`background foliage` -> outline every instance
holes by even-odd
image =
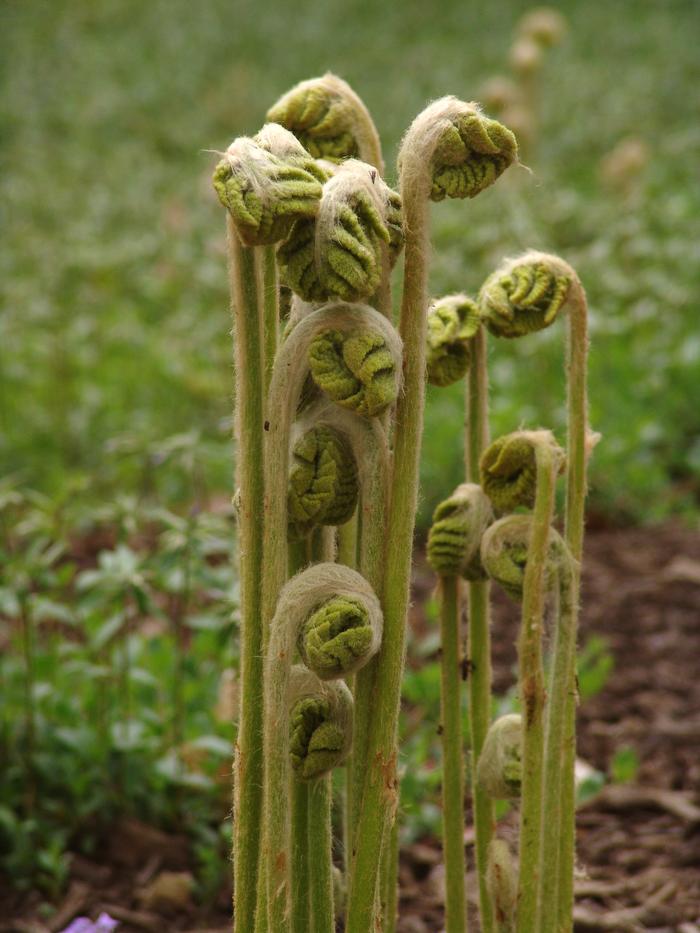
[[[375,5],[358,0],[320,4],[302,0],[291,14],[283,3],[223,2],[104,0],[98,3],[34,1],[3,5],[2,223],[13,230],[0,261],[3,304],[0,373],[0,468],[43,490],[54,491],[77,473],[89,476],[99,495],[143,488],[155,446],[171,435],[196,430],[215,447],[205,476],[213,488],[228,488],[231,359],[221,216],[208,184],[215,156],[234,136],[258,129],[268,105],[293,82],[331,67],[352,83],[371,108],[383,137],[391,178],[399,136],[426,100],[446,92],[473,99],[486,79],[503,71],[515,20],[528,6],[515,0],[490,4],[440,3],[439,13],[420,2]],[[700,367],[700,343],[694,310],[700,274],[700,194],[696,174],[700,137],[693,96],[700,74],[696,45],[700,10],[694,0],[620,0],[614,7],[570,1],[558,5],[571,23],[566,43],[548,55],[542,86],[542,138],[531,168],[470,204],[444,204],[435,213],[434,292],[475,289],[501,257],[529,246],[559,251],[579,270],[592,306],[591,408],[594,426],[605,436],[594,461],[592,490],[597,504],[646,520],[697,506],[700,477],[700,414],[695,395]],[[515,419],[561,426],[560,327],[546,337],[492,348],[496,430],[513,430]],[[426,508],[459,478],[459,400],[457,391],[430,393],[424,465]],[[647,144],[650,159],[631,197],[601,183],[600,160],[629,135]]]

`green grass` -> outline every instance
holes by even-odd
[[[53,493],[70,477],[86,477],[96,498],[142,489],[166,439],[195,429],[208,444],[207,484],[229,488],[229,414],[232,383],[222,218],[208,183],[215,156],[236,135],[257,130],[270,103],[294,81],[332,68],[352,83],[371,108],[384,139],[387,164],[393,166],[400,134],[427,100],[448,91],[472,99],[485,79],[503,69],[514,22],[527,5],[514,0],[488,5],[444,2],[438,13],[421,3],[296,3],[210,2],[111,0],[93,3],[35,1],[3,6],[2,228],[9,233],[0,261],[3,309],[0,324],[0,470],[18,471],[28,484]],[[696,40],[700,11],[694,0],[620,0],[612,6],[570,1],[559,5],[572,25],[565,44],[548,55],[543,84],[543,134],[533,169],[470,202],[435,207],[434,294],[457,289],[473,292],[501,257],[531,246],[559,251],[578,269],[590,295],[592,316],[591,407],[593,425],[604,434],[593,464],[592,493],[597,506],[647,520],[696,508],[700,483],[700,409],[697,404],[700,346],[695,309],[700,279],[700,189],[697,184],[700,131],[694,108],[700,71]],[[528,425],[563,426],[563,407],[559,357],[562,327],[538,338],[491,347],[495,430],[512,430],[524,409]],[[423,516],[460,479],[461,388],[429,392]],[[650,146],[651,160],[634,207],[600,187],[599,159],[626,135],[641,136]],[[165,479],[168,493],[188,495],[175,478]]]

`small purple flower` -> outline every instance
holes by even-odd
[[[60,933],[112,933],[117,927],[119,922],[107,914],[102,912],[95,923],[86,917],[81,917],[77,918],[67,927]]]

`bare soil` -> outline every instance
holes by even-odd
[[[616,665],[603,690],[579,709],[579,756],[595,768],[607,774],[617,749],[627,745],[636,751],[640,764],[634,783],[611,784],[579,811],[576,930],[651,931],[658,933],[700,933],[700,535],[674,525],[647,529],[589,529],[584,566],[582,640],[594,633],[607,639]],[[110,847],[99,860],[73,859],[70,887],[50,922],[39,919],[40,896],[0,891],[0,933],[56,933],[80,913],[95,917],[103,909],[120,920],[119,933],[186,931],[193,933],[222,933],[229,930],[229,891],[222,891],[216,904],[196,908],[185,891],[176,908],[158,889],[170,882],[175,892],[191,865],[185,839],[127,821],[115,830]],[[441,857],[437,840],[426,839],[401,852],[400,933],[426,933],[443,930]],[[506,598],[496,594],[493,629],[495,690],[509,687],[515,662],[516,611]],[[421,605],[433,582],[418,563],[413,622],[419,629],[423,623]],[[511,814],[500,831],[515,833]],[[473,862],[469,829],[467,833],[468,857]],[[467,885],[474,892],[473,869]]]

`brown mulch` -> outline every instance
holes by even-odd
[[[593,633],[606,639],[616,664],[602,692],[587,701],[579,711],[579,757],[606,774],[617,749],[627,745],[636,751],[640,765],[634,784],[611,784],[579,811],[578,854],[581,871],[577,886],[576,930],[649,931],[656,933],[700,933],[700,535],[676,526],[649,529],[588,530],[584,568],[582,642]],[[50,921],[39,920],[39,896],[20,897],[0,890],[0,933],[57,933],[75,916],[105,910],[121,920],[118,933],[181,930],[200,933],[228,932],[228,891],[206,911],[195,908],[187,892],[188,858],[181,839],[130,822],[121,826],[109,854],[100,860],[73,859],[70,889]],[[425,840],[401,853],[401,933],[429,933],[443,929],[441,858],[436,840]],[[517,618],[512,604],[498,594],[496,598],[493,627],[495,690],[502,691],[512,685]],[[419,566],[416,578],[416,627],[422,626],[420,599],[430,591],[432,580]],[[158,899],[159,885],[181,892],[180,905],[169,913]],[[475,892],[473,870],[468,878],[468,890]],[[469,831],[465,835],[470,863],[472,856]],[[511,832],[512,815],[506,818],[504,833]]]

